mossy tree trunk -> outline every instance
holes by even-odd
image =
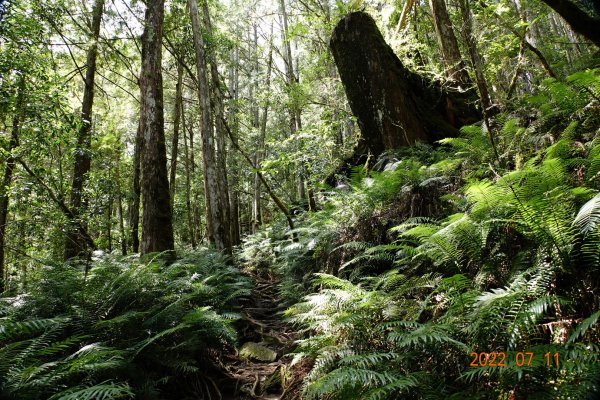
[[[473,92],[445,92],[439,84],[410,71],[405,67],[384,40],[373,19],[365,12],[355,12],[349,14],[338,23],[331,37],[330,46],[352,110],[358,121],[362,136],[353,158],[355,163],[361,156],[371,153],[376,156],[387,150],[422,142],[431,143],[444,137],[457,136],[460,126],[477,121],[481,116],[473,105]]]

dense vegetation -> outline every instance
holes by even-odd
[[[600,60],[597,32],[588,27],[600,21],[595,1],[492,0],[368,1],[279,0],[274,2],[173,0],[53,1],[9,0],[0,2],[0,399],[365,399],[593,399],[600,396]],[[467,99],[478,116],[453,137],[375,151],[372,137],[348,92],[349,73],[328,46],[335,26],[362,11],[370,15],[402,65],[400,80],[421,82],[407,90],[427,100],[443,92],[446,112],[456,111],[456,98]],[[380,122],[390,103],[381,104]]]

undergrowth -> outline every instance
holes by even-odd
[[[219,353],[235,345],[236,333],[232,322],[236,320],[239,300],[250,295],[250,282],[220,254],[212,251],[188,253],[174,264],[166,265],[159,261],[139,262],[134,259],[117,259],[111,256],[93,263],[88,273],[71,265],[59,264],[43,268],[24,294],[0,300],[0,398],[16,400],[43,399],[112,399],[123,398],[168,399],[202,398],[218,392],[215,365]]]
[[[443,399],[447,398],[492,399],[592,399],[600,393],[600,216],[600,74],[594,69],[571,75],[566,81],[546,80],[536,95],[522,98],[515,108],[496,115],[492,121],[498,157],[490,144],[486,130],[478,125],[463,128],[461,137],[442,140],[438,147],[420,146],[385,156],[374,166],[357,167],[347,183],[328,193],[320,211],[299,217],[295,242],[271,232],[267,241],[249,238],[245,246],[247,254],[269,253],[272,266],[283,276],[282,293],[293,302],[286,315],[305,335],[298,343],[296,358],[313,360],[313,367],[305,382],[303,393],[307,399]],[[507,366],[487,366],[492,357],[484,355],[469,366],[482,353],[503,353]],[[520,356],[533,352],[530,362],[519,366]]]

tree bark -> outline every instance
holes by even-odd
[[[216,161],[216,168],[218,179],[218,195],[219,207],[222,213],[223,224],[227,227],[231,220],[231,215],[229,193],[229,185],[227,175],[227,159],[226,134],[224,124],[225,118],[222,95],[220,87],[220,80],[216,55],[215,53],[209,54],[210,73],[212,86],[210,86],[215,123]],[[212,26],[207,1],[203,1],[202,6],[203,20],[205,29],[208,35],[212,35]],[[232,242],[231,235],[231,229],[225,229],[224,239],[226,248],[222,249],[227,253],[231,253]]]
[[[124,220],[123,203],[123,198],[121,176],[121,158],[120,153],[118,153],[116,169],[116,176],[117,198],[117,206],[120,238],[121,252],[123,256],[127,256],[127,238],[125,230]]]
[[[233,192],[230,197],[231,205],[230,204],[231,214],[231,239],[233,247],[241,243],[240,238],[239,211],[239,201],[237,192]]]
[[[185,186],[186,191],[185,195],[187,216],[188,218],[188,228],[190,237],[190,241],[193,249],[196,249],[196,227],[194,223],[194,215],[191,203],[191,172],[190,163],[191,163],[186,132],[185,109],[182,103],[181,117],[184,145],[184,161],[186,185]]]
[[[582,35],[591,41],[597,46],[600,47],[600,29],[598,28],[600,25],[600,9],[596,4],[594,10],[594,15],[589,14],[576,5],[575,1],[567,0],[541,0],[557,12],[571,27],[574,31]]]
[[[442,56],[445,68],[447,78],[456,85],[465,89],[472,85],[461,55],[458,44],[446,6],[445,0],[431,0],[429,1],[434,21],[434,25],[439,46]]]
[[[394,37],[396,37],[400,32],[405,33],[408,26],[408,18],[412,9],[413,9],[416,2],[416,0],[406,0],[404,5],[395,30]]]
[[[133,253],[139,253],[139,219],[140,211],[141,189],[141,154],[143,146],[143,138],[141,128],[141,119],[140,119],[136,133],[135,143],[134,147],[133,164],[132,195],[133,197],[131,206],[129,210],[129,223],[131,230],[131,244]]]
[[[490,110],[492,103],[487,84],[483,71],[483,62],[480,54],[477,48],[477,44],[473,32],[472,14],[467,0],[459,0],[464,24],[463,25],[463,33],[467,46],[473,67],[475,71],[476,81],[479,90],[480,98],[482,104],[484,117],[485,118],[487,112]]]
[[[254,164],[256,168],[260,168],[260,164],[265,156],[264,150],[269,104],[269,99],[268,95],[263,106],[257,149],[254,158]],[[252,217],[253,221],[252,226],[252,232],[256,233],[262,224],[261,197],[261,181],[257,171],[254,175],[254,191],[252,211]],[[270,43],[267,68],[264,86],[267,92],[269,92],[270,86],[273,55],[273,46],[272,41]]]
[[[164,0],[148,0],[145,16],[144,32],[142,36],[142,67],[140,75],[141,105],[140,115],[141,119],[141,131],[143,138],[143,150],[141,156],[141,166],[142,176],[141,187],[143,207],[142,230],[142,254],[154,252],[168,252],[168,257],[174,257],[174,243],[169,185],[167,173],[167,162],[164,129],[164,121],[162,75],[162,36],[164,13]]]
[[[112,251],[112,225],[113,203],[114,202],[113,195],[113,191],[111,190],[108,195],[107,205],[106,210],[106,226],[107,244],[107,248],[109,253],[113,252]]]
[[[286,82],[288,92],[288,99],[289,103],[288,107],[289,121],[290,134],[294,135],[297,130],[296,112],[292,103],[291,90],[293,90],[293,86],[296,81],[296,77],[294,71],[292,54],[288,28],[288,17],[285,5],[285,0],[279,0],[280,11],[282,16],[282,31],[284,51],[283,54],[285,68]]]
[[[362,135],[354,154],[339,171],[344,172],[351,165],[356,165],[362,157],[370,153],[376,156],[387,150],[422,142],[431,143],[442,138],[457,135],[459,127],[479,120],[480,114],[472,104],[472,92],[447,92],[438,84],[429,82],[424,78],[406,69],[390,47],[386,44],[373,19],[363,11],[349,14],[337,24],[330,41],[330,47],[346,92],[351,109],[357,118]]]
[[[177,79],[175,99],[173,113],[173,133],[171,154],[170,173],[170,178],[169,182],[170,188],[170,197],[171,205],[174,205],[174,200],[176,184],[176,171],[177,167],[178,151],[180,120],[182,105],[182,91],[183,69],[183,65],[178,62],[177,73]]]
[[[479,53],[473,31],[472,14],[468,0],[459,0],[459,5],[461,9],[463,20],[463,32],[476,77],[476,83],[479,91],[483,117],[485,127],[487,131],[489,140],[497,160],[499,160],[499,154],[496,147],[495,138],[489,122],[489,116],[492,110],[492,100],[489,93],[487,82],[483,70],[483,62]]]
[[[5,262],[5,256],[6,228],[8,216],[9,200],[10,200],[9,193],[16,161],[12,153],[16,149],[19,144],[19,132],[21,125],[23,101],[24,100],[25,80],[25,76],[21,74],[15,106],[15,114],[13,117],[11,134],[7,151],[9,155],[6,161],[4,173],[0,190],[0,295],[5,289],[5,277],[6,273]]]
[[[88,50],[86,63],[87,67],[84,84],[84,93],[82,102],[81,113],[82,124],[78,132],[74,164],[70,203],[70,207],[76,219],[80,219],[86,208],[86,201],[83,193],[84,185],[91,168],[91,137],[92,115],[98,43],[105,0],[96,0],[92,11],[91,38],[91,44]],[[87,257],[88,250],[85,242],[82,238],[82,234],[77,227],[77,223],[71,221],[67,229],[64,247],[64,259],[67,260],[74,257]],[[85,221],[80,224],[85,226]]]
[[[250,78],[249,91],[249,99],[250,107],[251,123],[253,128],[258,129],[259,127],[259,109],[256,101],[255,94],[258,84],[259,65],[258,54],[258,30],[257,25],[255,22],[252,26],[252,30],[253,34],[252,39],[248,41],[252,44],[250,52],[252,59],[252,74]]]
[[[210,100],[210,90],[208,80],[208,73],[205,55],[205,48],[201,30],[197,0],[188,0],[191,16],[194,45],[196,54],[196,63],[198,82],[198,95],[201,111],[201,132],[204,175],[205,201],[207,225],[209,240],[218,250],[226,250],[228,246],[228,228],[225,224],[223,212],[219,207],[219,180],[215,156],[213,136],[213,123]]]

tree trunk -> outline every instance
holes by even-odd
[[[141,191],[141,154],[143,146],[143,138],[141,128],[141,119],[139,120],[136,135],[134,148],[133,163],[132,202],[129,214],[131,233],[131,237],[132,253],[139,253],[139,220]]]
[[[509,101],[515,90],[519,75],[520,75],[522,62],[524,55],[525,47],[524,38],[521,42],[520,47],[518,58],[515,68],[514,73],[512,77],[508,88],[506,97]]]
[[[471,82],[461,55],[456,37],[447,10],[445,0],[429,0],[434,21],[434,25],[439,46],[442,56],[445,68],[446,75],[450,81],[464,89],[468,88]]]
[[[288,90],[288,108],[290,135],[294,136],[298,130],[302,130],[301,123],[301,111],[295,103],[294,97],[292,93],[295,89],[294,87],[298,82],[298,77],[294,71],[294,58],[292,57],[291,42],[289,35],[289,25],[288,16],[285,3],[285,0],[279,0],[279,5],[282,18],[282,33],[284,50],[283,54],[285,69],[287,92]],[[301,165],[297,168],[296,175],[296,191],[301,201],[306,201],[306,196],[303,172],[303,166]]]
[[[269,106],[269,97],[267,96],[263,105],[259,136],[254,161],[254,165],[258,168],[260,168],[260,164],[265,156],[264,151],[268,112]],[[253,221],[252,226],[252,232],[256,233],[262,224],[261,199],[261,181],[257,171],[254,175],[254,195],[252,209],[252,217]],[[270,90],[270,85],[273,56],[273,46],[272,41],[270,43],[267,68],[264,86],[267,92]]]
[[[473,28],[472,16],[468,2],[468,0],[459,0],[459,5],[460,5],[463,18],[463,32],[471,60],[475,73],[477,86],[479,90],[480,98],[482,104],[484,117],[491,107],[492,103],[487,84],[483,71],[483,62],[477,47],[476,40],[473,34]]]
[[[85,182],[90,171],[91,163],[91,139],[92,113],[94,97],[94,91],[98,42],[104,6],[104,0],[96,0],[93,9],[91,32],[92,34],[90,47],[88,50],[86,64],[87,68],[85,78],[81,114],[82,124],[77,136],[70,203],[70,207],[76,219],[80,219],[85,210],[86,204],[83,193]],[[65,260],[75,257],[87,257],[87,247],[82,235],[75,222],[71,221],[66,233],[64,255]],[[85,222],[81,221],[81,225],[85,226]]]
[[[499,155],[496,147],[495,140],[489,121],[489,116],[492,106],[492,101],[490,97],[486,80],[483,71],[483,62],[479,53],[473,31],[472,15],[468,0],[459,0],[459,6],[460,6],[464,22],[463,27],[463,32],[475,73],[476,77],[476,83],[479,91],[484,123],[487,131],[491,146],[497,159],[499,160]]]
[[[228,117],[229,123],[236,135],[239,133],[238,109],[237,107],[239,94],[239,53],[237,45],[233,51],[232,49],[229,76],[229,88],[231,95],[231,100]],[[230,234],[232,246],[241,244],[240,235],[239,202],[239,192],[235,189],[239,184],[239,178],[237,174],[233,174],[229,185],[230,213]],[[253,67],[258,68],[258,59],[254,53],[255,62]],[[235,29],[237,36],[237,25]],[[251,98],[251,104],[253,102]]]
[[[600,8],[595,1],[594,4],[594,15],[588,14],[573,1],[569,0],[541,0],[557,12],[571,27],[574,31],[582,35],[599,47],[600,47],[600,29],[598,28],[600,25]]]
[[[121,251],[121,255],[126,256],[127,254],[127,239],[125,231],[124,219],[123,204],[123,196],[121,182],[121,159],[120,152],[117,159],[116,172],[117,200],[117,205],[119,228]]]
[[[190,237],[190,241],[193,249],[196,249],[196,231],[194,221],[194,215],[191,203],[191,178],[190,157],[186,132],[185,111],[182,103],[181,117],[184,145],[184,161],[186,185],[185,186],[186,192],[185,196],[188,221],[188,228]]]
[[[227,157],[225,124],[225,116],[221,91],[220,86],[220,80],[216,56],[214,53],[209,54],[210,63],[211,87],[212,101],[215,123],[216,154],[215,155],[218,180],[218,199],[225,227],[230,223],[231,215],[229,193],[229,187],[227,175]],[[205,29],[208,35],[212,35],[212,26],[207,1],[203,1],[202,6],[203,20]],[[231,253],[232,242],[230,229],[225,229],[224,237],[225,245],[224,252]]]
[[[249,97],[251,120],[252,128],[259,129],[259,109],[256,100],[255,96],[255,92],[257,88],[259,70],[258,49],[258,31],[257,25],[255,22],[252,26],[253,35],[250,41],[252,45],[250,52],[252,59],[252,74],[250,78],[249,91]]]
[[[241,244],[240,237],[239,214],[239,201],[237,192],[232,192],[230,197],[231,205],[230,207],[231,211],[231,240],[233,246]]]
[[[107,220],[106,221],[107,248],[109,253],[113,252],[112,251],[112,224],[113,204],[114,200],[113,198],[112,189],[108,195],[106,215]]]
[[[394,37],[396,37],[400,32],[404,34],[408,26],[408,18],[412,9],[413,9],[416,2],[416,0],[406,0],[404,5],[395,30]]]
[[[286,82],[288,93],[288,99],[289,103],[288,107],[289,121],[290,134],[294,135],[297,130],[296,112],[292,103],[291,90],[293,90],[293,86],[296,81],[293,65],[293,61],[290,41],[288,29],[288,17],[285,5],[285,0],[279,0],[280,11],[282,16],[282,31],[284,51],[283,54],[285,68]]]
[[[472,107],[472,92],[461,93],[444,91],[439,84],[432,83],[405,68],[393,51],[385,42],[374,21],[367,13],[356,12],[349,14],[338,23],[330,41],[330,46],[353,113],[357,117],[362,136],[353,156],[348,161],[348,165],[342,167],[337,172],[346,172],[349,166],[357,164],[361,158],[370,153],[376,156],[387,150],[422,142],[431,143],[442,138],[457,135],[459,127],[477,121],[480,117],[479,112]]]
[[[201,111],[201,131],[204,174],[205,201],[207,225],[209,236],[209,242],[219,250],[227,250],[229,233],[225,223],[223,212],[219,207],[219,179],[213,141],[213,123],[210,100],[210,93],[204,43],[200,26],[199,14],[197,0],[188,0],[191,16],[194,45],[196,54],[196,63],[198,82],[198,95]]]
[[[201,242],[205,236],[208,238],[208,226],[205,227],[206,234],[203,233],[200,209],[200,202],[198,190],[190,190],[191,215],[196,242]],[[189,142],[187,157],[189,172],[189,176],[190,182],[196,174],[195,152],[194,147],[194,131],[193,122],[189,121],[187,124],[187,131]],[[185,122],[184,117],[185,108],[182,109],[182,121]],[[195,189],[190,186],[187,186],[191,189]],[[208,215],[204,217],[208,220]],[[192,242],[194,249],[195,245]]]
[[[5,261],[6,223],[7,225],[9,202],[9,192],[16,161],[12,153],[17,147],[19,143],[19,132],[21,123],[23,102],[25,86],[25,79],[23,74],[20,79],[15,107],[15,114],[13,117],[11,134],[7,151],[9,155],[6,161],[2,185],[0,188],[0,295],[5,289],[5,276],[6,274]]]
[[[174,257],[174,243],[169,185],[167,173],[167,163],[164,130],[163,96],[162,77],[162,34],[164,14],[164,0],[148,0],[145,16],[144,32],[142,36],[142,67],[140,77],[141,103],[141,130],[143,138],[143,149],[141,157],[141,166],[142,176],[141,187],[143,206],[142,231],[142,254],[154,252],[169,252],[169,257]]]
[[[177,79],[175,99],[173,113],[173,133],[171,154],[170,173],[170,178],[169,182],[170,188],[170,197],[171,205],[173,205],[174,201],[176,182],[176,175],[178,152],[179,133],[182,98],[182,93],[183,65],[178,62],[177,73]]]

